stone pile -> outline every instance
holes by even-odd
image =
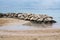
[[[23,13],[5,13],[7,14],[3,13],[5,14],[0,13],[0,18],[6,17],[7,18],[17,18],[23,20],[25,20],[37,23],[56,23],[56,21],[52,19],[54,18],[52,17],[47,15],[35,14]]]

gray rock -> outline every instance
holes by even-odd
[[[41,18],[36,21],[43,21],[43,18]]]
[[[14,18],[18,18],[18,14],[14,14],[13,16]]]
[[[0,18],[4,16],[2,15],[4,14],[0,13]]]
[[[34,20],[34,17],[31,17],[30,20]]]
[[[48,17],[43,20],[45,21],[51,21],[53,19]]]
[[[18,14],[18,17],[21,17],[22,15],[23,14]]]
[[[53,23],[51,21],[53,20],[50,18],[45,18],[43,22],[46,23]]]
[[[23,15],[22,17],[21,15],[20,19],[24,19]]]
[[[3,14],[3,18],[6,18],[7,17],[6,14]]]
[[[47,15],[35,14],[31,14],[27,13],[29,14],[25,13],[16,13],[18,14],[14,13],[8,13],[4,14],[0,13],[0,19],[2,17],[15,18],[21,19],[24,20],[33,21],[37,23],[40,22],[52,22],[53,21],[53,17]],[[55,22],[55,21],[54,20],[54,22]]]
[[[25,17],[24,20],[28,20],[28,17]]]
[[[6,13],[6,17],[8,17],[10,15]]]
[[[26,18],[27,17],[28,17],[26,13],[22,15]]]

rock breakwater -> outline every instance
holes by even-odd
[[[53,17],[46,15],[36,14],[24,13],[0,13],[0,18],[15,18],[23,20],[30,21],[34,23],[57,23],[55,22],[57,21],[53,20]]]

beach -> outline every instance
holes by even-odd
[[[0,40],[60,40],[60,0],[0,0]]]
[[[60,40],[60,29],[46,29],[44,30],[31,30],[27,31],[29,30],[21,31],[23,30],[17,31],[2,31],[1,29],[0,34],[0,40]],[[53,30],[53,31],[52,32],[52,30]]]
[[[43,28],[41,29],[29,30],[0,30],[0,40],[60,40],[60,29],[48,28]],[[1,26],[0,27],[6,26],[4,27],[11,25],[18,25],[16,24],[21,25],[22,25],[26,23],[31,23],[28,21],[15,19],[13,18],[0,18],[0,24]]]
[[[9,25],[16,25],[14,24],[18,25],[17,24],[21,25],[27,23],[29,23],[29,21],[20,20],[15,18],[0,18],[0,26]]]

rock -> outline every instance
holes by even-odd
[[[47,18],[48,22],[49,21],[53,20],[51,18]]]
[[[22,15],[26,18],[27,17],[28,17],[26,13]]]
[[[38,23],[43,22],[44,23],[53,22],[51,23],[55,23],[57,22],[53,20],[53,17],[46,15],[37,14],[33,14],[21,13],[16,13],[18,14],[14,13],[8,13],[4,14],[0,13],[0,19],[2,17],[15,18],[21,19],[24,20],[32,21]]]
[[[24,21],[24,16],[19,14],[18,17],[19,19],[23,19]]]
[[[25,17],[24,20],[28,20],[28,17]]]
[[[0,18],[4,17],[3,16],[2,12],[1,14],[0,12]]]
[[[31,17],[30,20],[34,20],[34,17]]]
[[[3,14],[3,17],[6,18],[7,17],[6,14]]]
[[[8,16],[8,18],[13,18],[11,13],[9,13]]]
[[[6,13],[6,17],[10,16],[8,15],[10,14]]]
[[[49,18],[45,18],[44,21],[51,21],[53,19],[51,18],[47,17]]]
[[[23,15],[22,17],[21,15],[20,19],[24,19]]]
[[[13,16],[14,18],[18,18],[18,14],[14,14]]]
[[[51,20],[50,23],[56,23],[56,21],[55,20]]]
[[[9,14],[11,18],[13,18],[15,13],[10,13],[12,14]]]
[[[21,17],[22,15],[23,14],[18,14],[18,17]]]
[[[28,16],[33,15],[29,13],[28,15],[27,13]]]
[[[43,18],[41,18],[36,21],[43,21]]]
[[[36,21],[38,20],[38,17],[34,17],[33,20]]]

